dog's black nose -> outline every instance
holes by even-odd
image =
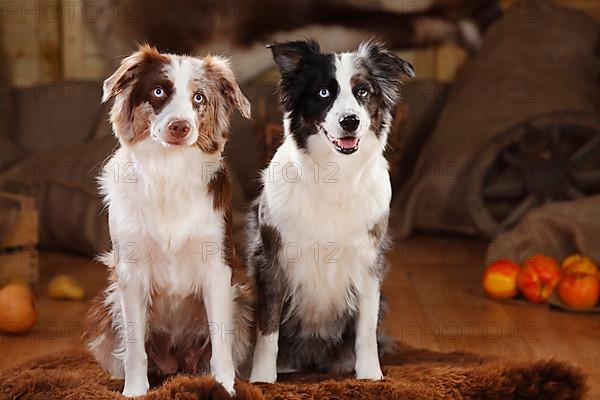
[[[169,122],[168,126],[168,130],[170,135],[176,138],[183,138],[189,133],[190,129],[190,125],[187,121],[183,120],[174,120]]]
[[[346,116],[345,116],[339,121],[340,125],[344,131],[348,132],[352,132],[356,130],[358,128],[360,121],[356,115],[348,115]]]

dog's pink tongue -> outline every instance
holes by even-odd
[[[338,139],[338,144],[342,147],[347,148],[351,148],[355,147],[358,142],[358,138],[354,137],[345,137]]]

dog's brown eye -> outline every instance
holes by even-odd
[[[367,97],[369,93],[367,89],[363,88],[359,88],[356,93],[358,97],[363,98]]]
[[[203,102],[204,100],[204,96],[200,93],[196,93],[193,97],[193,99],[194,103],[199,104]]]
[[[153,89],[152,93],[154,97],[160,98],[164,97],[165,93],[164,89],[161,88],[161,87],[157,87]]]

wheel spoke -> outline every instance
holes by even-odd
[[[593,138],[590,139],[572,155],[569,161],[570,165],[576,165],[584,163],[594,152],[596,149],[596,147],[600,145],[600,134],[596,134]]]
[[[551,128],[550,137],[550,147],[553,153],[558,159],[562,160],[563,156],[560,145],[560,128],[557,124]]]
[[[497,183],[492,184],[482,189],[482,197],[486,200],[506,200],[518,198],[523,196],[525,192],[525,186],[523,182],[517,182]]]
[[[502,156],[503,160],[510,166],[514,167],[520,171],[524,171],[527,169],[527,165],[525,161],[520,159],[516,155],[511,153],[507,151],[503,151]]]
[[[525,214],[529,209],[537,205],[538,201],[535,195],[531,194],[526,198],[503,220],[500,225],[502,230],[509,228],[516,224]]]
[[[586,196],[579,190],[579,189],[572,185],[569,185],[566,190],[566,194],[570,197],[569,198],[574,200],[577,199],[584,197]]]
[[[589,171],[573,173],[571,175],[574,185],[578,188],[583,189],[591,187],[600,187],[600,171]]]

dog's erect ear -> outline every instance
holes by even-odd
[[[359,56],[373,73],[381,89],[385,101],[388,106],[393,107],[400,97],[400,91],[402,83],[401,80],[402,74],[410,77],[414,77],[415,73],[412,65],[385,48],[381,42],[371,40],[360,45],[358,51]]]
[[[161,60],[164,56],[160,54],[156,48],[148,45],[149,44],[139,45],[138,50],[123,60],[117,70],[103,82],[103,91],[102,102],[106,102],[111,98],[115,96],[127,86],[133,82],[140,67],[143,61],[147,59],[154,59]]]
[[[280,70],[283,75],[293,73],[302,70],[305,61],[312,56],[319,55],[322,53],[319,45],[316,41],[308,40],[310,41],[292,41],[290,42],[269,44],[265,47],[271,49],[274,59]]]
[[[228,59],[218,56],[207,56],[204,60],[205,68],[208,74],[213,74],[218,83],[218,89],[226,102],[228,112],[232,112],[233,108],[237,108],[242,116],[247,119],[251,119],[251,105],[247,98],[245,97],[240,88],[231,69]]]
[[[411,78],[415,76],[414,68],[410,63],[402,59],[384,47],[383,43],[373,40],[361,44],[358,51],[359,54],[364,54],[378,65],[378,69],[388,74],[393,77],[399,78],[401,74],[403,74]]]

